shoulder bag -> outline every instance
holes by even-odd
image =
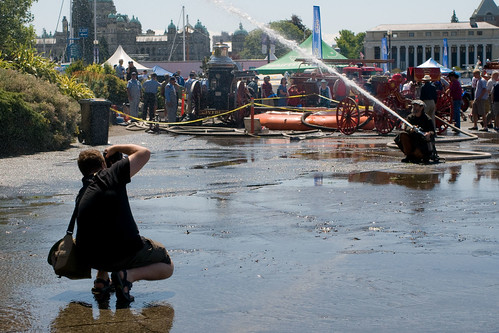
[[[55,274],[59,277],[64,276],[70,279],[82,279],[91,278],[91,268],[87,265],[79,260],[77,247],[73,235],[73,231],[78,210],[79,200],[80,195],[77,201],[65,236],[53,245],[49,252],[47,260],[49,264],[53,267]]]

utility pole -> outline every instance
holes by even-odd
[[[182,6],[182,10],[183,24],[183,60],[185,63],[186,59],[186,35],[185,31],[186,27],[185,22],[185,8],[186,7]]]
[[[93,40],[94,48],[94,63],[99,63],[99,53],[97,35],[97,24],[96,19],[97,15],[96,14],[97,8],[96,4],[97,0],[94,0],[94,42]]]

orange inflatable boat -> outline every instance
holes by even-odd
[[[313,129],[313,127],[307,125],[302,122],[302,112],[288,112],[271,111],[264,113],[255,115],[254,117],[260,120],[260,124],[271,130],[294,130],[301,131]],[[313,125],[335,129],[337,128],[336,112],[329,112],[325,113],[317,113],[306,116],[306,123]],[[374,129],[374,121],[371,121],[362,128],[364,129],[370,130]],[[366,115],[365,116],[360,117],[360,125],[367,120]]]

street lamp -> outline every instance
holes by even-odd
[[[390,30],[388,30],[385,35],[385,38],[388,37],[388,46],[387,57],[389,61],[392,60],[392,54],[391,39],[392,37],[397,39],[398,35],[397,33],[394,33]],[[392,71],[393,67],[391,62],[389,62],[388,67],[390,72]]]

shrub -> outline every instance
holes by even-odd
[[[11,52],[8,57],[9,60],[4,60],[0,61],[0,68],[10,68],[15,69],[23,73],[33,75],[37,77],[42,78],[55,84],[58,73],[55,69],[56,64],[47,59],[37,54],[35,49],[28,47],[21,47]]]
[[[33,75],[36,77],[44,79],[57,84],[61,92],[66,95],[72,97],[76,100],[83,98],[93,98],[94,94],[83,84],[78,82],[72,78],[60,74],[55,68],[55,64],[49,60],[37,54],[35,50],[30,48],[21,48],[10,54],[9,58],[14,60],[6,60],[2,58],[2,54],[0,54],[0,68],[9,69],[14,69],[22,73]],[[73,69],[83,65],[82,61],[80,65],[77,61],[73,68]]]
[[[77,101],[81,99],[94,98],[95,96],[93,92],[83,83],[78,82],[74,77],[70,77],[59,75],[57,78],[57,82],[60,92],[65,95],[73,98]]]
[[[90,64],[92,65],[88,65],[85,69],[85,71],[97,73],[104,74],[105,72],[104,67],[98,64]]]
[[[75,71],[76,72],[82,71],[85,69],[85,65],[83,61],[83,60],[80,59],[71,63],[65,70],[65,74],[69,77],[71,77]]]
[[[73,72],[73,77],[77,79],[80,82],[84,83],[92,90],[96,97],[110,100],[112,104],[121,105],[127,101],[127,97],[126,82],[111,74],[106,74],[86,71]]]
[[[0,133],[0,156],[29,153],[41,151],[58,150],[69,147],[73,140],[79,115],[80,106],[75,100],[60,93],[56,85],[34,77],[30,75],[25,75],[11,69],[0,69],[0,122],[2,126]]]

